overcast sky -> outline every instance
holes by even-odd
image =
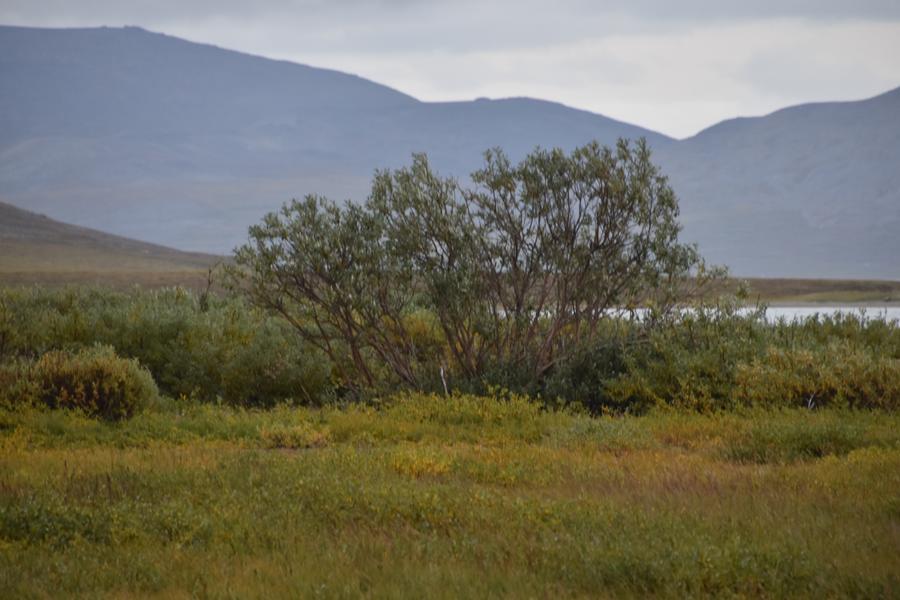
[[[374,0],[0,0],[0,23],[51,27],[133,25],[223,47],[354,73],[391,86],[425,101],[528,96],[553,100],[654,129],[676,137],[686,137],[726,117],[763,114],[790,104],[821,100],[863,99],[900,85],[900,0],[773,0],[713,1],[635,0],[612,2],[581,0],[510,1]]]

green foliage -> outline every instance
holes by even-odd
[[[127,293],[88,288],[74,288],[56,291],[38,288],[0,289],[0,361],[21,358],[34,359],[51,350],[75,350],[99,343],[112,346],[119,355],[136,359],[150,371],[162,391],[174,397],[194,397],[208,401],[219,399],[232,404],[247,406],[268,406],[288,400],[304,403],[320,403],[329,390],[329,368],[319,353],[298,341],[285,324],[249,307],[239,300],[213,297],[201,302],[199,295],[177,288],[154,291],[133,290]]]
[[[515,427],[527,423],[534,423],[540,420],[541,405],[525,397],[503,392],[488,396],[458,395],[446,397],[436,395],[404,394],[395,397],[385,410],[389,416],[407,421],[434,424],[446,426],[467,425],[500,425]]]
[[[813,407],[834,405],[855,408],[872,408],[895,409],[900,407],[900,359],[892,358],[865,348],[856,347],[846,340],[834,342],[813,350],[802,348],[769,348],[763,356],[755,358],[748,364],[739,365],[735,374],[733,395],[737,403],[764,406],[800,406]]]
[[[733,407],[732,391],[737,364],[755,355],[765,347],[768,328],[759,312],[743,315],[736,302],[724,300],[714,304],[685,311],[671,320],[645,326],[641,337],[630,345],[625,358],[626,366],[623,374],[606,382],[606,394],[616,406],[642,411],[658,405],[673,405],[696,410]]]
[[[325,446],[328,442],[328,432],[313,427],[308,423],[303,422],[291,425],[280,423],[260,429],[260,438],[265,445],[270,448],[293,449],[305,449]]]
[[[630,398],[621,399],[610,393],[609,384],[626,373],[628,368],[627,359],[633,351],[632,347],[637,341],[637,329],[633,324],[622,321],[610,320],[600,339],[577,349],[566,359],[549,371],[541,387],[531,392],[544,398],[548,401],[561,400],[566,403],[580,405],[594,413],[600,413],[606,411],[623,412],[634,408]]]
[[[484,167],[472,175],[473,188],[434,174],[424,155],[416,155],[408,168],[376,173],[367,202],[340,205],[315,195],[289,204],[250,229],[250,242],[235,252],[234,284],[256,305],[281,316],[300,336],[329,355],[344,387],[370,389],[397,384],[417,390],[435,389],[437,381],[459,390],[478,390],[490,385],[513,383],[520,389],[540,389],[548,373],[578,350],[598,344],[607,309],[646,303],[663,316],[688,295],[687,275],[692,274],[694,283],[705,283],[719,271],[706,271],[695,248],[678,243],[677,200],[666,179],[651,161],[648,144],[621,141],[612,149],[592,142],[569,153],[536,150],[514,166],[499,149],[486,152]],[[423,347],[412,316],[425,309],[432,315],[441,335],[429,335]]]
[[[674,319],[647,327],[625,351],[623,372],[606,380],[602,386],[608,408],[644,411],[654,406],[665,405],[704,411],[750,406],[814,408],[829,405],[897,410],[900,406],[900,328],[894,323],[852,315],[808,319],[798,322],[766,323],[761,310],[740,310],[737,304],[721,301],[714,305],[691,310]]]
[[[0,362],[0,407],[12,407],[33,404],[39,396],[40,388],[34,374],[34,361],[18,358],[11,361]]]
[[[481,395],[498,386],[542,400],[545,405],[580,405],[592,412],[644,412],[657,405],[707,411],[749,406],[818,408],[829,405],[896,410],[900,404],[900,328],[894,323],[852,315],[812,318],[798,322],[767,323],[760,311],[741,308],[738,299],[723,299],[659,318],[636,321],[608,316],[598,321],[592,338],[568,350],[538,381],[528,369],[514,363],[485,364],[481,377],[472,380],[455,368],[444,329],[434,312],[423,307],[402,315],[403,343],[415,347],[417,387],[443,394],[445,380],[450,390]],[[151,372],[162,392],[172,397],[224,402],[235,405],[265,407],[284,402],[317,405],[342,393],[342,368],[310,344],[300,341],[289,324],[235,298],[209,297],[205,310],[197,296],[182,290],[115,292],[88,288],[54,291],[34,288],[0,290],[0,332],[4,353],[0,358],[0,401],[34,395],[30,365],[49,350],[75,351],[98,344],[110,345],[120,356],[136,359]],[[370,372],[380,389],[411,389],[384,365]],[[402,334],[386,325],[386,344]]]
[[[146,406],[159,395],[151,374],[134,360],[121,358],[109,346],[95,346],[82,349],[75,353],[60,351],[51,351],[44,354],[32,365],[20,362],[4,369],[12,372],[15,379],[3,394],[5,404],[13,406],[41,405],[51,408],[76,409],[89,416],[112,420],[126,419]]]

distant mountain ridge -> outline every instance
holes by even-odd
[[[685,239],[695,241],[712,262],[729,264],[738,276],[778,276],[900,278],[900,194],[900,89],[862,102],[802,105],[761,117],[725,121],[681,142],[653,131],[551,102],[524,98],[427,103],[354,75],[252,56],[133,28],[56,30],[0,26],[0,196],[17,205],[67,221],[170,246],[224,254],[246,238],[246,228],[290,198],[318,192],[338,199],[365,198],[374,169],[407,165],[411,152],[426,152],[440,173],[464,177],[480,164],[482,151],[499,145],[515,160],[539,146],[570,148],[594,139],[610,145],[619,137],[646,137],[681,200]]]

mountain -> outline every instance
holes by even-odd
[[[864,101],[808,104],[784,109],[763,117],[734,119],[719,123],[672,147],[661,148],[658,156],[682,202],[684,235],[699,240],[705,253],[729,264],[735,273],[772,276],[851,277],[900,278],[900,88]]]
[[[256,57],[130,27],[56,30],[0,26],[0,195],[14,204],[70,222],[185,249],[223,254],[246,239],[246,228],[288,199],[315,192],[340,199],[365,197],[374,169],[408,164],[411,152],[425,152],[440,172],[464,177],[479,165],[483,150],[499,145],[515,160],[539,145],[568,148],[595,139],[611,145],[618,137],[647,139],[681,199],[685,239],[697,242],[710,261],[731,265],[736,275],[900,278],[896,229],[900,212],[900,187],[895,166],[900,155],[900,100],[896,92],[863,102],[800,106],[760,118],[729,120],[681,142],[655,132],[551,102],[522,98],[429,104],[365,79],[334,71]]]
[[[137,282],[166,284],[177,283],[198,283],[221,257],[205,254],[184,252],[161,246],[137,241],[86,228],[69,225],[0,201],[0,281],[6,283],[63,282],[92,281],[110,283],[120,280],[127,285]]]

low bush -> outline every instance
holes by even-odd
[[[33,375],[34,367],[33,362],[23,359],[16,359],[8,362],[0,362],[0,407],[7,408],[14,408],[23,404],[30,404],[38,397],[39,387]]]
[[[0,290],[0,402],[7,404],[35,395],[29,366],[50,351],[74,352],[100,344],[112,347],[119,356],[136,359],[149,370],[163,395],[244,407],[269,407],[283,403],[318,406],[332,399],[367,402],[397,393],[414,395],[417,406],[434,407],[445,402],[445,387],[454,396],[489,395],[499,387],[540,400],[544,406],[580,406],[592,413],[642,413],[660,405],[696,411],[726,410],[746,406],[818,408],[827,405],[894,410],[900,405],[900,328],[896,323],[854,315],[812,318],[797,322],[768,322],[760,311],[746,311],[735,301],[722,300],[661,320],[632,321],[608,316],[598,321],[595,335],[571,349],[538,379],[515,361],[483,364],[480,376],[467,376],[446,350],[446,337],[432,311],[420,307],[402,317],[416,358],[412,365],[417,387],[400,380],[390,369],[373,370],[373,387],[340,385],[347,365],[334,363],[310,343],[302,341],[289,323],[235,298],[212,296],[203,303],[197,295],[180,289],[122,292],[85,288],[58,290],[23,288]]]
[[[290,449],[304,449],[322,447],[328,444],[328,431],[314,428],[310,423],[302,422],[294,425],[278,424],[260,428],[260,437],[264,445],[269,448]]]
[[[15,379],[5,393],[5,402],[14,406],[23,405],[41,405],[52,408],[77,409],[90,416],[111,420],[118,420],[130,417],[158,396],[158,389],[149,372],[140,366],[136,360],[119,357],[111,347],[97,346],[73,353],[62,351],[49,351],[32,365],[20,364],[2,370],[7,373],[12,372]]]
[[[832,343],[820,349],[787,349],[770,347],[764,355],[738,367],[735,374],[734,398],[740,404],[764,406],[805,406],[811,408],[832,405],[856,408],[900,409],[900,360],[855,347],[845,341],[840,343]]]
[[[136,359],[151,372],[161,391],[175,398],[184,396],[206,401],[220,400],[236,406],[268,406],[287,401],[306,404],[320,404],[330,391],[330,367],[318,351],[299,341],[287,325],[235,299],[212,297],[203,302],[198,295],[178,288],[150,291],[136,289],[126,293],[82,287],[60,290],[25,288],[0,290],[0,363],[23,359],[33,360],[52,350],[74,351],[98,344],[111,345],[120,356]]]
[[[627,345],[634,342],[617,336],[591,345],[573,353],[571,357],[549,373],[540,394],[548,399],[559,399],[580,404],[592,412],[599,413],[608,410],[620,412],[630,408],[622,399],[628,400],[626,396],[613,397],[608,390],[607,383],[624,374],[627,369],[626,357],[629,350]]]
[[[600,407],[620,411],[643,412],[654,406],[669,406],[705,411],[751,406],[819,408],[825,405],[896,410],[900,405],[900,327],[884,320],[852,315],[808,319],[796,322],[767,323],[761,311],[744,313],[729,305],[719,305],[713,309],[687,313],[672,321],[638,332],[633,342],[622,348],[624,365],[618,373],[599,382],[594,396],[600,398]]]
[[[643,412],[654,406],[672,406],[705,411],[733,406],[732,390],[737,366],[762,352],[766,346],[769,329],[759,311],[744,315],[734,303],[721,303],[685,313],[666,323],[646,325],[626,351],[622,374],[604,381],[605,394],[611,407],[636,412]]]
[[[385,411],[387,415],[402,420],[421,423],[429,423],[447,426],[503,424],[507,425],[533,423],[540,419],[541,405],[525,397],[505,392],[496,391],[489,396],[455,395],[449,397],[421,394],[401,394],[391,400]]]

